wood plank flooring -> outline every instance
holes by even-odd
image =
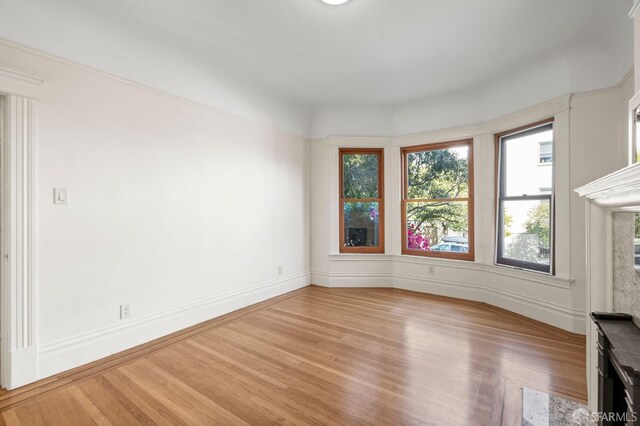
[[[0,424],[36,425],[41,424],[67,425],[202,424],[353,424],[516,425],[520,418],[520,389],[524,386],[586,401],[585,337],[569,333],[494,307],[479,303],[389,289],[329,289],[312,286],[202,324],[92,364],[14,391],[0,392]]]

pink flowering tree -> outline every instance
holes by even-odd
[[[408,249],[427,250],[429,249],[429,240],[423,236],[423,232],[413,224],[408,224],[407,235],[408,239],[407,244]]]

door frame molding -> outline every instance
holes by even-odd
[[[36,333],[36,276],[35,261],[36,197],[35,162],[37,100],[9,94],[2,97],[2,141],[0,149],[0,171],[2,178],[0,189],[0,218],[2,226],[0,237],[1,272],[0,277],[0,385],[7,389],[13,389],[38,380]]]

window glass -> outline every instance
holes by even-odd
[[[345,247],[375,247],[379,246],[379,220],[380,214],[378,202],[343,202],[344,210],[344,224],[345,230],[343,243]]]
[[[497,242],[497,263],[505,265],[545,272],[552,272],[553,248],[553,167],[546,167],[553,162],[553,123],[548,123],[503,136],[499,138],[499,178]]]
[[[472,179],[472,141],[459,141],[455,142],[403,148],[404,186],[402,206],[403,225],[405,232],[403,239],[403,253],[427,256],[445,257],[468,260],[473,260],[472,197],[473,190]]]
[[[343,197],[349,199],[361,199],[378,198],[378,155],[374,154],[345,154],[343,157],[343,188],[344,192]]]
[[[383,160],[383,149],[348,149],[340,149],[340,251],[350,253],[384,253],[384,241]]]

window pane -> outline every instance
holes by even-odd
[[[520,200],[518,201],[505,201],[501,204],[503,208],[501,233],[502,251],[502,257],[518,261],[544,265],[550,265],[551,247],[550,200]]]
[[[550,142],[541,142],[540,145],[539,150],[540,148],[540,153],[539,162],[542,164],[551,163],[553,160],[553,156],[552,143]]]
[[[526,132],[522,135],[516,135],[503,138],[501,157],[503,196],[538,195],[548,193],[548,189],[552,188],[553,178],[553,168],[551,167],[553,156],[553,129],[546,126],[535,132]]]
[[[343,190],[344,188],[343,198],[359,199],[368,198],[378,198],[378,155],[372,154],[343,154]]]
[[[436,150],[407,153],[408,199],[464,198],[468,198],[468,166],[469,150],[467,146]]]
[[[349,247],[375,247],[379,246],[379,202],[345,202],[344,205],[344,246]]]
[[[406,235],[407,249],[416,250],[465,253],[469,253],[468,238],[468,202],[436,202],[406,203],[407,230]]]

